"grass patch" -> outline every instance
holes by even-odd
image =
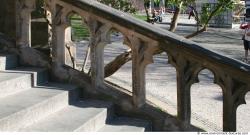
[[[71,20],[72,34],[72,40],[75,41],[85,40],[89,39],[90,35],[88,28],[86,25],[82,23],[82,21],[81,17],[77,15],[73,15],[70,19]],[[132,14],[133,17],[134,15],[134,17],[144,21],[147,21],[147,16],[145,15]]]
[[[90,34],[88,28],[85,24],[82,23],[82,21],[81,17],[77,16],[73,16],[69,19],[71,19],[72,35],[72,40],[75,41],[85,40],[89,38],[90,36]]]
[[[147,16],[146,15],[142,15],[135,14],[131,15],[134,16],[134,17],[144,21],[147,21]]]

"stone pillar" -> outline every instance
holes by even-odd
[[[227,92],[225,93],[224,91],[223,100],[223,131],[230,132],[228,131],[235,132],[236,130],[236,113],[237,107],[234,103],[234,100],[232,96],[230,96],[228,95],[232,93]]]
[[[177,71],[177,109],[177,115],[178,119],[185,123],[186,124],[190,124],[191,112],[191,106],[190,89],[191,85],[186,82],[187,77],[190,77],[185,74],[184,68],[178,68]]]
[[[104,46],[107,44],[103,42],[101,42],[97,44],[92,44],[91,47],[91,70],[92,86],[97,89],[98,88],[99,88],[103,87],[104,79],[104,61],[103,57],[104,53]]]
[[[243,83],[227,74],[220,70],[216,70],[215,75],[217,79],[214,81],[222,88],[223,94],[223,131],[225,131],[230,132],[228,131],[235,132],[236,130],[236,113],[237,107],[241,104],[246,103],[245,100],[245,94],[247,93],[248,89],[247,84]]]
[[[133,39],[132,44],[133,44],[132,47],[132,82],[133,96],[133,100],[134,104],[136,107],[140,107],[144,105],[146,102],[146,97],[145,80],[145,70],[146,64],[143,63],[143,53],[145,52],[139,52],[142,50],[138,50],[143,46],[138,39]]]
[[[202,66],[198,63],[194,61],[188,59],[186,58],[189,58],[184,55],[181,54],[184,52],[181,52],[177,53],[176,50],[171,50],[167,52],[168,56],[169,63],[173,65],[176,69],[177,75],[177,118],[184,124],[182,125],[186,127],[190,125],[191,115],[191,100],[190,89],[192,85],[193,84],[198,82],[198,73],[202,68]]]
[[[51,8],[52,18],[52,61],[57,64],[62,65],[66,64],[70,66],[75,67],[75,65],[74,61],[72,63],[72,58],[74,59],[75,57],[75,48],[71,40],[71,31],[70,22],[67,21],[70,19],[67,19],[68,15],[71,11],[68,7],[62,7],[58,5],[52,4],[53,8]]]
[[[65,26],[64,26],[56,25],[58,26],[54,26],[53,31],[53,36],[52,41],[53,39],[52,43],[53,41],[52,50],[52,58],[53,62],[59,63],[61,64],[65,64]]]
[[[104,55],[104,48],[109,42],[110,44],[110,35],[109,33],[112,27],[110,24],[105,24],[98,22],[95,18],[89,17],[87,19],[86,17],[86,22],[90,30],[91,36],[90,44],[91,62],[91,75],[92,87],[96,89],[105,87],[104,86]]]
[[[16,0],[16,10],[17,14],[16,21],[16,25],[17,29],[16,34],[16,43],[20,48],[29,47],[31,46],[31,13],[34,9],[35,11],[35,4],[36,4],[35,0]]]
[[[132,48],[132,84],[133,96],[133,100],[134,106],[138,108],[139,107],[143,106],[146,102],[146,97],[145,78],[145,69],[147,65],[153,63],[153,54],[157,47],[156,43],[154,41],[150,42],[145,42],[140,39],[136,37],[130,37],[130,40]]]

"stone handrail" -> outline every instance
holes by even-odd
[[[52,16],[52,51],[52,59],[55,64],[54,68],[62,65],[72,60],[72,56],[69,55],[65,45],[71,49],[72,54],[74,54],[74,47],[72,47],[69,17],[72,14],[76,13],[82,17],[84,22],[89,28],[91,36],[90,44],[91,48],[91,80],[93,88],[101,88],[105,87],[104,80],[104,71],[103,56],[104,46],[109,43],[110,30],[114,29],[122,33],[132,51],[132,70],[133,76],[132,80],[133,86],[133,102],[136,107],[140,107],[145,104],[145,68],[148,64],[153,63],[153,56],[155,51],[160,49],[167,53],[169,61],[176,69],[177,73],[177,81],[178,119],[185,123],[190,124],[191,111],[190,90],[191,85],[198,82],[198,75],[201,70],[208,69],[212,71],[215,77],[214,82],[222,88],[223,94],[223,131],[236,131],[236,111],[238,106],[245,103],[245,95],[250,88],[250,66],[238,61],[202,48],[196,43],[170,32],[153,26],[145,22],[139,20],[129,15],[99,3],[94,0],[46,0],[46,5]],[[55,72],[59,72],[59,70],[55,70]]]

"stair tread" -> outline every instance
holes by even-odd
[[[17,56],[14,54],[7,53],[5,52],[0,52],[0,59],[3,58],[5,58],[9,56]]]
[[[18,112],[24,109],[28,108],[41,102],[45,100],[53,97],[61,93],[66,92],[69,90],[75,89],[75,87],[70,85],[66,85],[54,83],[49,83],[44,85],[35,87],[36,88],[31,88],[27,90],[8,96],[0,99],[0,120],[10,115]]]
[[[71,132],[76,130],[79,128],[95,116],[96,116],[101,113],[105,113],[107,110],[107,108],[111,107],[112,104],[108,102],[99,101],[91,100],[87,100],[85,101],[81,101],[73,105],[68,106],[61,110],[49,116],[35,124],[30,126],[20,130],[23,131],[33,131],[48,132],[46,131],[55,132],[59,132],[57,131],[64,132]]]
[[[4,72],[11,73],[29,73],[40,72],[46,70],[46,68],[32,67],[18,67],[10,69],[4,71]]]
[[[15,79],[23,76],[26,74],[20,73],[13,73],[15,72],[11,73],[7,72],[3,71],[3,73],[1,70],[0,75],[0,83],[5,81]]]
[[[144,120],[131,118],[123,117],[118,117],[113,120],[109,122],[102,128],[97,132],[144,132],[148,127],[149,129],[149,124],[148,122]]]

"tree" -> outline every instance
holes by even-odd
[[[114,8],[125,12],[134,13],[136,12],[136,9],[130,1],[126,0],[96,0],[102,3],[110,6]]]
[[[204,4],[202,8],[202,11],[200,15],[197,20],[202,27],[202,28],[191,34],[185,37],[187,38],[191,38],[207,30],[207,27],[210,20],[215,16],[219,15],[224,12],[228,10],[232,10],[234,6],[233,7],[234,3],[232,0],[217,0],[217,3],[212,7],[208,4]]]
[[[147,22],[150,22],[150,18],[149,11],[148,11],[150,7],[150,0],[144,0],[144,7],[146,14],[147,18]]]
[[[174,15],[173,16],[170,27],[169,31],[174,32],[175,32],[178,22],[179,16],[181,12],[182,7],[184,6],[188,7],[187,6],[192,4],[196,1],[194,0],[168,0],[168,2],[167,0],[168,4],[173,4],[175,7]]]

